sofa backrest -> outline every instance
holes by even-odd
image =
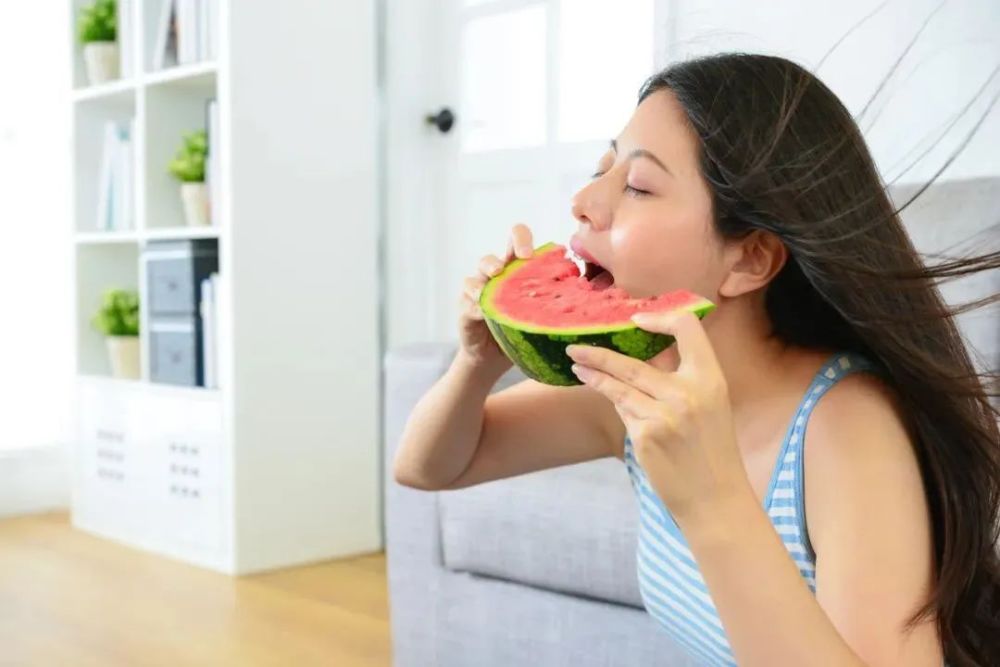
[[[919,251],[923,253],[976,252],[996,251],[1000,244],[1000,177],[938,182],[932,185],[901,213],[903,223]],[[990,307],[964,314],[957,319],[959,327],[981,368],[997,369],[1000,365],[1000,315],[997,308]],[[942,296],[952,305],[971,302],[1000,292],[1000,271],[992,271],[951,281],[941,286]],[[890,189],[890,195],[897,206],[903,205],[918,189],[919,185],[907,185]],[[928,258],[926,263],[933,264],[934,258]]]

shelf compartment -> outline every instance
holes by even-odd
[[[135,120],[136,110],[136,97],[134,91],[126,90],[119,94],[94,97],[75,104],[73,117],[75,150],[74,177],[74,200],[76,227],[77,233],[108,233],[97,227],[99,184],[104,159],[105,127],[109,121],[127,125],[131,133],[132,159],[132,194],[131,199],[132,219],[136,221],[137,167],[136,155],[138,139]],[[115,234],[128,230],[114,230]]]
[[[211,61],[173,67],[145,74],[144,82],[147,87],[169,87],[181,89],[197,89],[215,88],[216,68],[216,63]]]
[[[77,369],[80,374],[110,378],[111,371],[104,335],[92,327],[91,320],[100,307],[104,291],[111,288],[120,288],[138,290],[139,281],[138,276],[138,244],[125,243],[78,244],[76,251]]]
[[[187,229],[180,194],[180,183],[169,173],[167,168],[181,144],[184,134],[194,130],[203,130],[207,128],[208,102],[216,97],[216,79],[214,71],[208,70],[200,74],[147,87],[144,91],[146,98],[145,154],[144,179],[146,184],[145,199],[145,211],[146,231],[159,233],[159,230],[171,229],[182,238],[201,238],[201,236],[186,234],[180,230]]]

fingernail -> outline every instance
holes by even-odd
[[[583,355],[582,346],[576,345],[569,345],[566,349],[567,355],[574,359],[581,359]]]
[[[649,323],[650,319],[649,315],[645,313],[637,313],[632,315],[631,319],[634,323],[638,324]]]
[[[586,382],[592,377],[590,369],[574,363],[571,367],[572,372],[578,377],[581,381]]]

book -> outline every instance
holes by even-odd
[[[111,220],[110,216],[112,191],[115,131],[114,123],[109,121],[104,124],[103,131],[101,162],[97,185],[97,206],[95,214],[95,230],[104,231],[111,229]]]
[[[197,0],[198,8],[198,27],[197,31],[198,35],[198,61],[205,61],[210,58],[209,51],[209,15],[211,8],[211,0]]]
[[[209,5],[208,16],[208,22],[206,28],[208,50],[206,57],[210,60],[215,60],[218,54],[219,28],[219,7],[221,0],[202,0]]]
[[[157,40],[154,55],[153,70],[159,70],[176,65],[178,61],[177,55],[177,0],[161,0],[161,10],[157,27]]]
[[[97,205],[95,223],[95,230],[102,231],[124,230],[135,228],[135,202],[134,198],[135,158],[132,137],[134,133],[134,118],[125,122],[107,121],[103,127],[102,154],[97,186]]]
[[[125,211],[124,164],[127,158],[124,134],[121,125],[115,124],[114,140],[112,150],[113,154],[112,165],[112,194],[111,221],[110,226],[112,230],[119,230],[123,228]]]
[[[119,215],[116,221],[118,229],[126,230],[134,228],[134,146],[133,142],[135,122],[134,117],[126,124],[119,127],[119,148],[118,152],[119,164],[117,177],[119,197]]]
[[[132,0],[117,0],[116,6],[117,12],[117,39],[120,56],[120,72],[123,79],[131,77],[134,73],[133,58],[134,45],[132,19],[133,10]]]
[[[199,60],[199,21],[201,0],[176,0],[178,9],[177,37],[178,47],[178,62],[183,65],[195,63]]]
[[[202,280],[201,287],[201,298],[199,310],[202,321],[202,339],[201,343],[203,375],[203,386],[207,388],[214,388],[218,386],[217,371],[217,329],[218,273],[212,273],[209,277]]]

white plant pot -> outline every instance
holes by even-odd
[[[91,42],[84,45],[83,52],[88,81],[92,85],[99,84],[119,78],[119,50],[116,42]]]
[[[210,223],[208,190],[204,182],[186,182],[181,184],[180,190],[187,226],[208,226]]]
[[[140,348],[138,336],[107,336],[106,341],[113,378],[140,380]]]

